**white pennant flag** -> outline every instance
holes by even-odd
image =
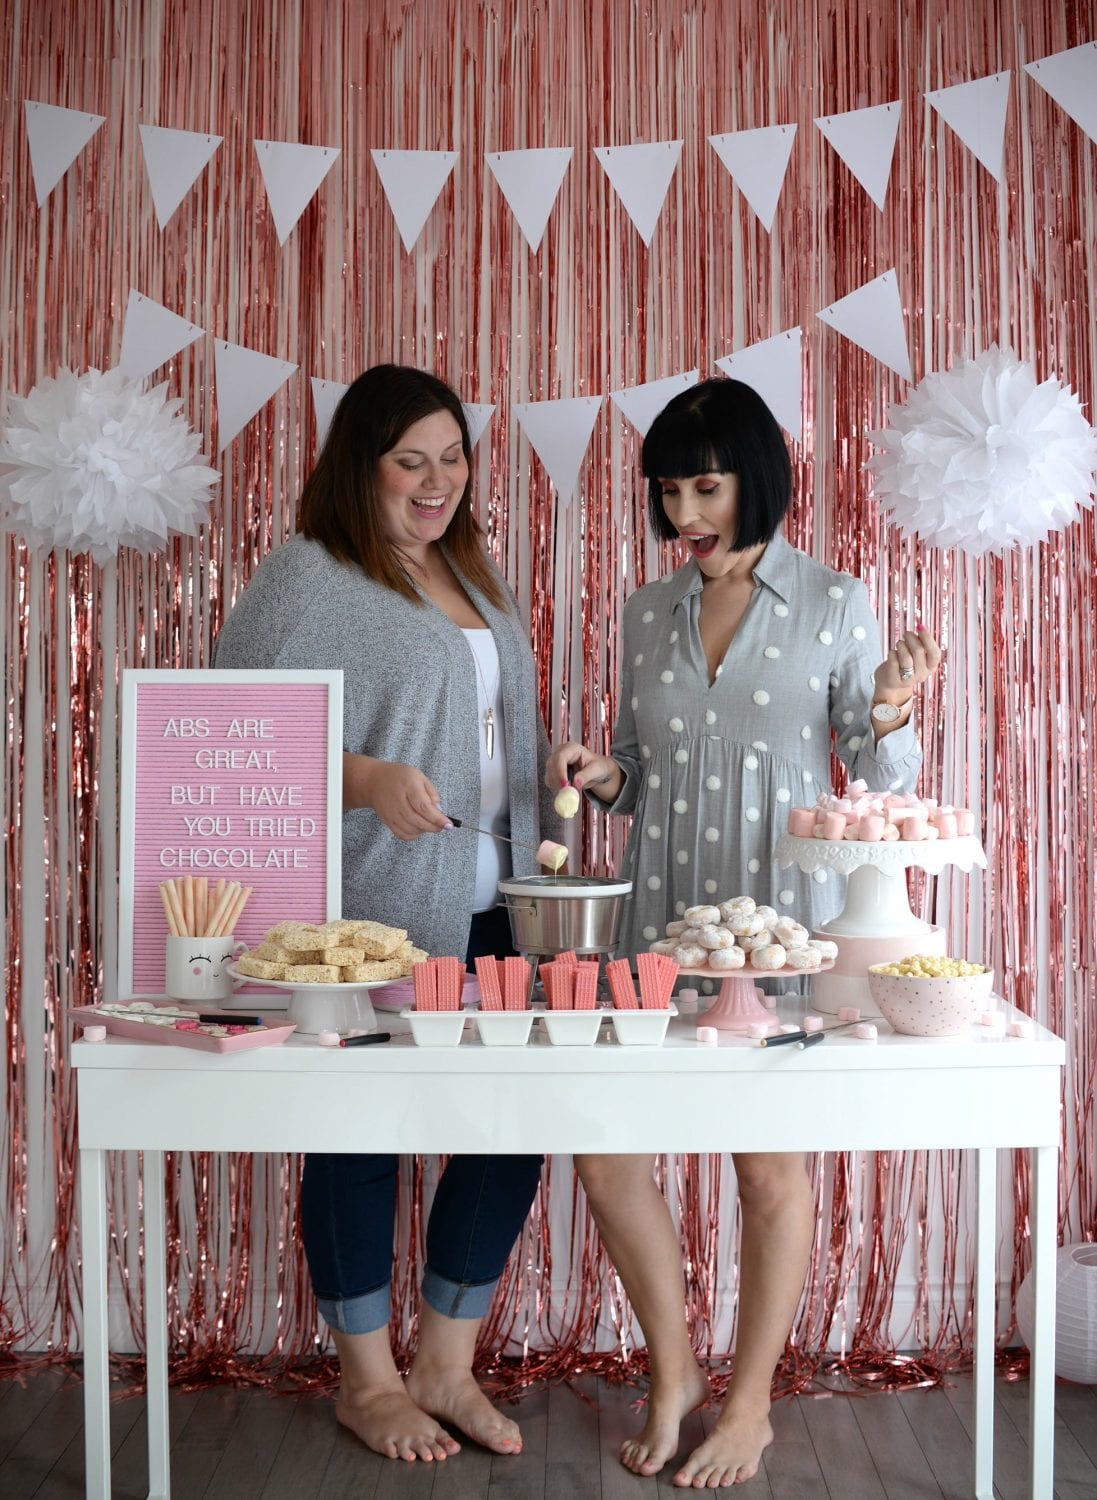
[[[255,139],[254,143],[280,244],[284,245],[305,209],[340,155],[340,148],[315,146],[298,143]]]
[[[787,429],[795,441],[800,442],[802,437],[802,349],[801,328],[795,327],[716,360],[715,365],[729,376],[751,386],[764,400],[779,424]]]
[[[645,244],[649,245],[684,143],[676,140],[611,147],[595,147],[594,152]]]
[[[124,320],[121,351],[117,367],[133,379],[141,379],[160,367],[181,350],[200,338],[205,330],[131,288]]]
[[[454,167],[459,153],[440,151],[386,150],[373,149],[371,154],[406,251],[410,252]]]
[[[627,419],[644,437],[654,420],[673,397],[697,383],[699,376],[699,369],[693,370],[611,392],[610,397]]]
[[[1064,110],[1092,141],[1097,142],[1097,41],[1092,41],[1025,65],[1025,70]]]
[[[38,206],[42,206],[63,175],[105,121],[106,117],[26,99],[24,103],[25,121]]]
[[[242,346],[215,340],[215,357],[218,433],[218,452],[224,451],[243,428],[297,368],[296,364],[275,359]]]
[[[816,314],[818,317],[909,382],[912,377],[896,271],[890,270]]]
[[[858,110],[834,116],[816,118],[815,124],[872,199],[879,209],[884,209],[901,111],[900,100]]]
[[[157,219],[161,230],[165,227],[222,142],[221,136],[140,124],[139,132]]]
[[[797,129],[793,123],[709,136],[708,140],[767,232],[771,230],[777,203],[784,181]]]
[[[1004,167],[1004,139],[1011,73],[1007,71],[979,79],[926,93],[925,98],[997,181],[1001,181]]]
[[[601,395],[512,405],[512,411],[531,445],[537,453],[561,499],[567,503],[573,493],[602,401]]]
[[[531,250],[537,251],[572,156],[572,148],[538,148],[486,153],[485,159],[513,213]]]
[[[469,433],[470,447],[475,448],[480,438],[487,427],[495,410],[495,404],[481,404],[462,402],[463,408]]]
[[[323,445],[335,410],[349,386],[342,383],[311,377],[311,387],[317,432],[316,445],[318,451]]]

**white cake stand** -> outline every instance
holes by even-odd
[[[850,840],[834,841],[785,834],[778,840],[773,861],[782,869],[795,864],[806,874],[822,868],[847,876],[846,902],[841,914],[819,927],[814,935],[838,942],[841,965],[844,944],[847,956],[864,943],[867,962],[885,962],[912,952],[944,952],[944,930],[920,919],[911,911],[906,886],[906,869],[919,868],[937,876],[953,864],[968,873],[975,867],[986,868],[987,862],[980,840],[973,835],[951,839],[872,842]],[[813,1005],[831,1014],[843,1006],[856,1005],[866,1014],[878,1015],[869,993],[867,974],[855,975],[835,972],[812,988]]]
[[[295,1023],[299,1032],[314,1035],[324,1030],[341,1031],[357,1030],[373,1032],[377,1029],[376,1017],[368,991],[392,984],[393,980],[315,983],[302,983],[258,978],[242,974],[230,964],[229,971],[240,981],[289,994],[287,1005],[288,1019]],[[253,998],[258,1002],[262,997],[257,995]]]

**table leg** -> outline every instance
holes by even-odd
[[[1034,1500],[1051,1500],[1053,1492],[1054,1430],[1054,1344],[1056,1283],[1058,1146],[1041,1146],[1032,1151],[1032,1205],[1031,1209],[1034,1289],[1033,1342],[1030,1367],[1030,1493]]]
[[[997,1151],[991,1147],[977,1150],[976,1259],[974,1349],[975,1493],[978,1500],[993,1500],[994,1436],[994,1366],[997,1307],[996,1191]]]
[[[168,1388],[165,1207],[164,1186],[164,1157],[162,1151],[143,1152],[143,1211],[145,1270],[145,1323],[149,1481],[149,1500],[166,1500],[170,1493],[170,1448],[168,1406]]]
[[[82,1275],[85,1457],[85,1494],[88,1500],[111,1500],[108,1335],[106,1256],[107,1227],[104,1151],[81,1148],[80,1153],[80,1220]]]

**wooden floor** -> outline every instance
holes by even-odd
[[[377,1459],[335,1425],[330,1400],[224,1388],[171,1396],[172,1500],[343,1500],[479,1500],[650,1500],[683,1494],[671,1485],[672,1466],[656,1479],[636,1479],[615,1459],[620,1438],[636,1428],[635,1390],[590,1379],[579,1384],[585,1398],[563,1386],[533,1393],[512,1410],[522,1426],[526,1447],[519,1458],[497,1458],[472,1448],[439,1465],[405,1464]],[[961,1375],[948,1390],[848,1398],[782,1400],[774,1410],[775,1441],[757,1478],[735,1492],[748,1500],[918,1500],[972,1495],[971,1379]],[[45,1371],[26,1382],[0,1381],[0,1495],[6,1500],[73,1500],[83,1494],[82,1385],[59,1371]],[[1058,1385],[1056,1399],[1056,1497],[1060,1500],[1094,1500],[1097,1495],[1097,1388]],[[1007,1500],[1026,1496],[1027,1383],[998,1385],[996,1421],[996,1493]],[[114,1497],[145,1497],[146,1455],[143,1400],[135,1397],[112,1407]],[[714,1414],[694,1414],[683,1435],[684,1450],[699,1441]]]

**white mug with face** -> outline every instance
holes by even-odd
[[[165,994],[170,998],[189,1002],[208,1003],[231,998],[235,984],[245,982],[234,980],[227,967],[238,953],[245,951],[247,945],[230,937],[214,937],[168,936],[166,942]]]

